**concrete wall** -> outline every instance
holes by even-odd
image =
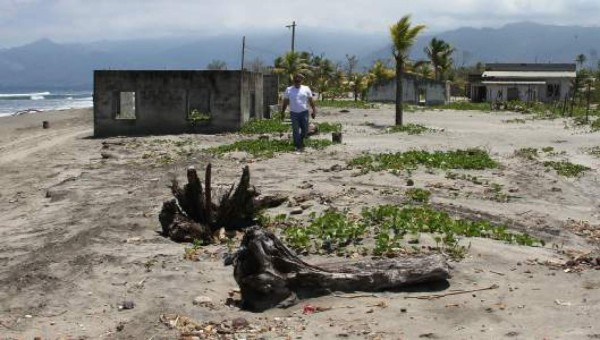
[[[531,85],[500,85],[492,84],[486,85],[487,97],[487,102],[504,101],[508,101],[508,88],[516,88],[518,93],[518,100],[523,101],[547,102],[564,101],[570,94],[571,84],[569,79],[544,79],[547,84]],[[551,84],[558,85],[560,93],[558,97],[557,96],[551,97],[548,92],[548,86],[546,86]]]
[[[252,118],[263,118],[263,75],[260,73],[256,73],[244,71],[242,78],[241,105],[241,125]]]
[[[405,75],[402,80],[403,86],[403,102],[415,104],[424,101],[426,105],[439,105],[447,102],[447,95],[448,89],[446,83],[429,79],[417,77],[410,75]],[[374,101],[391,102],[395,101],[396,91],[396,85],[395,78],[385,83],[376,85],[370,87],[367,96],[370,101]]]
[[[278,90],[279,84],[278,79],[278,75],[275,74],[263,75],[263,103],[264,107],[263,112],[263,118],[271,118],[272,112],[270,112],[270,106],[274,105],[278,105],[278,97],[279,95]]]
[[[94,135],[99,137],[125,135],[170,134],[195,132],[204,133],[214,133],[230,131],[236,131],[252,112],[262,115],[262,75],[246,72],[243,85],[240,71],[94,71]],[[119,103],[122,92],[135,92],[135,119],[118,119]],[[210,115],[210,120],[193,123],[187,116],[194,108],[203,114]],[[251,92],[257,93],[254,110],[250,109],[251,99]]]

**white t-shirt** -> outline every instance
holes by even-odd
[[[309,107],[308,101],[311,96],[312,98],[312,93],[309,87],[302,84],[298,89],[294,85],[287,88],[284,94],[284,98],[289,99],[289,103],[290,111],[298,113],[299,112],[307,111]]]

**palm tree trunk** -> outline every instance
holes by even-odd
[[[403,88],[402,84],[403,68],[403,62],[400,58],[396,58],[396,109],[395,124],[400,126],[403,125]]]

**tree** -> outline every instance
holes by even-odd
[[[453,61],[451,55],[455,50],[447,43],[443,40],[435,38],[433,38],[430,42],[428,46],[424,50],[425,54],[426,54],[431,62],[436,80],[442,80],[446,72],[451,68]]]
[[[214,59],[216,60],[213,60],[205,67],[209,70],[227,70],[227,65],[225,61]]]
[[[357,67],[359,62],[358,58],[354,55],[350,55],[346,54],[345,56],[346,58],[346,62],[345,69],[347,73],[347,78],[351,78],[355,71],[356,67]]]
[[[580,68],[583,68],[583,66],[585,63],[587,59],[586,55],[584,54],[579,54],[576,58],[576,62],[578,63]]]
[[[381,84],[389,80],[393,79],[395,74],[394,70],[386,66],[386,64],[381,60],[377,60],[368,72],[374,84]]]
[[[308,55],[304,53],[303,54],[296,52],[289,52],[284,55],[276,58],[274,64],[275,67],[274,71],[285,76],[290,84],[293,82],[293,76],[296,74],[301,73],[306,76],[312,74],[311,67],[307,58]]]
[[[425,25],[419,25],[411,26],[410,15],[406,15],[390,27],[390,32],[393,44],[392,49],[392,53],[396,63],[396,114],[395,121],[396,125],[402,125],[403,116],[402,79],[405,64],[408,59],[409,50],[414,44],[419,33],[425,29]]]

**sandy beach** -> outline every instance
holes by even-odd
[[[221,322],[241,317],[262,330],[244,338],[300,339],[600,339],[600,271],[584,266],[566,268],[565,262],[582,255],[600,257],[600,158],[589,153],[589,148],[600,146],[600,133],[573,126],[569,120],[532,120],[529,114],[429,110],[404,114],[406,122],[425,125],[437,131],[423,134],[386,133],[380,128],[394,124],[394,107],[385,105],[377,109],[352,109],[347,113],[325,107],[317,120],[343,123],[343,144],[299,154],[282,154],[264,161],[239,152],[215,158],[202,150],[243,138],[236,134],[160,136],[94,139],[92,109],[37,113],[16,117],[0,118],[0,308],[0,339],[177,339],[181,333],[163,323],[165,315],[176,315],[204,322]],[[245,165],[250,167],[253,183],[262,193],[312,197],[301,217],[333,207],[357,211],[366,206],[401,203],[408,175],[383,172],[357,173],[357,169],[346,169],[346,162],[363,152],[395,152],[411,150],[449,150],[482,147],[502,166],[494,170],[456,171],[500,184],[512,198],[506,203],[491,199],[487,187],[465,180],[448,178],[447,171],[420,168],[411,174],[416,187],[432,191],[432,204],[463,217],[482,217],[528,233],[547,242],[545,247],[526,247],[485,239],[472,238],[460,241],[470,247],[466,259],[451,263],[452,278],[435,292],[412,291],[375,293],[355,298],[328,296],[307,300],[287,309],[272,309],[263,313],[249,313],[224,304],[230,292],[238,288],[230,267],[224,267],[222,257],[229,250],[225,244],[203,247],[198,262],[184,259],[185,247],[161,236],[158,215],[163,201],[170,199],[169,183],[174,176],[183,180],[188,165],[202,169],[211,161],[217,187],[235,183]],[[515,156],[516,149],[553,147],[553,153],[542,155],[549,160],[566,160],[592,168],[578,178],[565,178],[537,163]],[[415,296],[492,288],[497,288],[427,300]],[[332,308],[316,314],[303,315],[304,304]],[[310,256],[310,262],[340,261],[344,258]],[[285,204],[268,212],[272,214],[289,213],[293,208]],[[200,295],[211,299],[211,304],[195,305],[193,300]],[[118,308],[125,301],[134,301],[133,309]],[[42,129],[42,121],[49,121],[50,129]],[[509,123],[516,118],[525,119],[525,123]],[[338,163],[340,171],[330,171]]]

